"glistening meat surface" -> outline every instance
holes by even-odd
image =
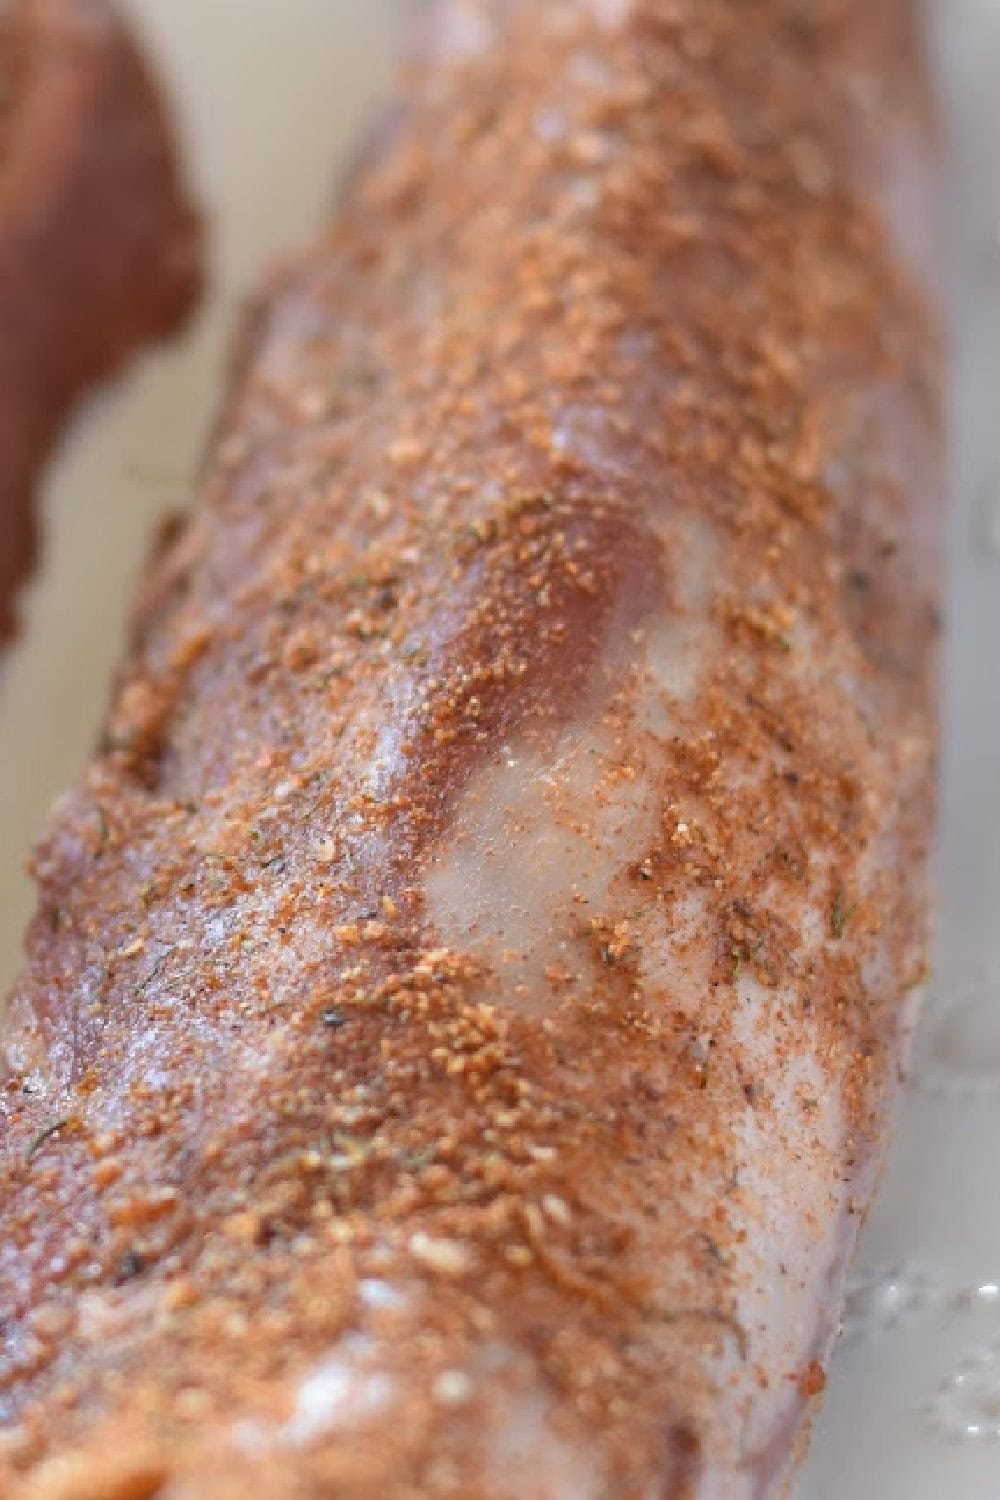
[[[54,815],[36,860],[41,898],[9,1024],[1,1258],[3,1480],[20,1497],[239,1495],[561,1500],[749,1500],[778,1494],[823,1375],[847,1256],[874,1176],[924,949],[932,798],[940,438],[938,342],[925,196],[933,149],[910,4],[780,0],[509,0],[438,8],[398,110],[334,229],[260,298],[195,515],[147,581],[101,754]]]

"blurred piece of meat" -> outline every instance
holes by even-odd
[[[111,1495],[222,1500],[255,1491],[276,1500],[760,1500],[780,1493],[824,1377],[847,1261],[875,1177],[924,951],[931,828],[941,480],[940,356],[926,199],[934,141],[909,0],[457,0],[437,10],[395,121],[327,236],[260,299],[197,510],[150,575],[101,754],[55,813],[35,859],[40,899],[7,1031],[6,1176],[0,1196],[1,1482],[16,1500]]]
[[[16,620],[14,592],[35,560],[36,528],[33,505],[39,470],[75,399],[144,343],[174,331],[193,302],[199,283],[200,243],[197,218],[180,184],[164,107],[131,39],[105,0],[5,0],[0,6],[0,640],[10,635]]]

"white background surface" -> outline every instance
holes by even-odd
[[[794,1500],[1000,1500],[1000,378],[1000,0],[937,0],[931,22],[952,132],[951,180],[956,302],[955,485],[952,511],[944,810],[940,867],[941,910],[935,979],[916,1070],[881,1198],[866,1234],[848,1334],[840,1347],[824,1412]],[[13,976],[32,895],[21,865],[53,794],[74,778],[91,745],[124,634],[127,601],[157,515],[190,499],[198,456],[221,386],[225,354],[241,300],[270,256],[299,242],[322,218],[337,164],[388,78],[407,0],[128,0],[172,87],[199,193],[212,210],[213,292],[197,326],[179,346],[148,359],[125,385],[92,405],[66,443],[46,489],[46,568],[30,599],[28,641],[7,659],[0,680],[0,988]]]

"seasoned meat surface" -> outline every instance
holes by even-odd
[[[824,1375],[846,1263],[875,1174],[926,942],[941,483],[940,355],[927,198],[934,144],[909,2],[857,0],[453,0],[433,12],[389,126],[326,236],[261,294],[192,519],[147,579],[100,754],[53,815],[34,859],[40,898],[8,1024],[0,1248],[2,1483],[16,1500],[118,1496],[378,1500],[754,1500],[779,1494]]]
[[[0,0],[0,643],[15,627],[14,592],[35,559],[37,540],[33,504],[39,469],[75,400],[143,344],[174,331],[191,306],[199,283],[200,243],[197,218],[182,189],[164,107],[132,42],[104,0]]]

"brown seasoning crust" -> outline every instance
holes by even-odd
[[[200,240],[197,217],[181,189],[163,105],[131,39],[103,0],[4,0],[0,17],[0,642],[15,628],[14,591],[34,562],[37,542],[33,500],[39,469],[76,399],[141,345],[175,331],[193,303],[200,284]]]
[[[409,82],[401,122],[324,240],[266,290],[195,514],[147,580],[101,754],[55,811],[34,862],[40,897],[11,1011],[0,1242],[0,1491],[14,1500],[225,1500],[255,1490],[276,1500],[593,1495],[598,1500],[691,1500],[711,1471],[744,1475],[740,1496],[775,1494],[822,1378],[846,1254],[871,1185],[903,1045],[904,998],[923,970],[932,800],[940,438],[940,348],[930,292],[889,189],[926,170],[932,138],[907,0],[512,0],[446,7]],[[542,753],[580,715],[609,648],[664,619],[699,626],[697,678],[665,737],[631,736],[628,659],[606,715],[622,752],[607,776],[648,781],[657,834],[621,878],[632,907],[584,913],[594,966],[522,1001],[433,927],[422,877],[448,850],[463,792],[514,738]],[[796,1173],[830,1181],[840,1246],[811,1351],[795,1369],[761,1366],[765,1322],[740,1321],[747,1285],[778,1274],[785,1244],[743,1171],[749,1127],[802,1136]],[[353,1350],[362,1402],[330,1437],[292,1439],[301,1383],[337,1350]],[[697,898],[698,930],[676,940],[677,994],[644,984],[629,912],[674,916]],[[806,1049],[846,1124],[835,1160],[811,1134],[815,1097],[775,1120],[773,1098]],[[584,1456],[575,1491],[502,1444],[542,1399],[554,1444]],[[768,1070],[751,1077],[737,1029],[749,981],[763,998]],[[740,1446],[759,1403],[778,1394],[785,1414],[766,1441]],[[690,537],[710,560],[705,598],[684,594]]]

